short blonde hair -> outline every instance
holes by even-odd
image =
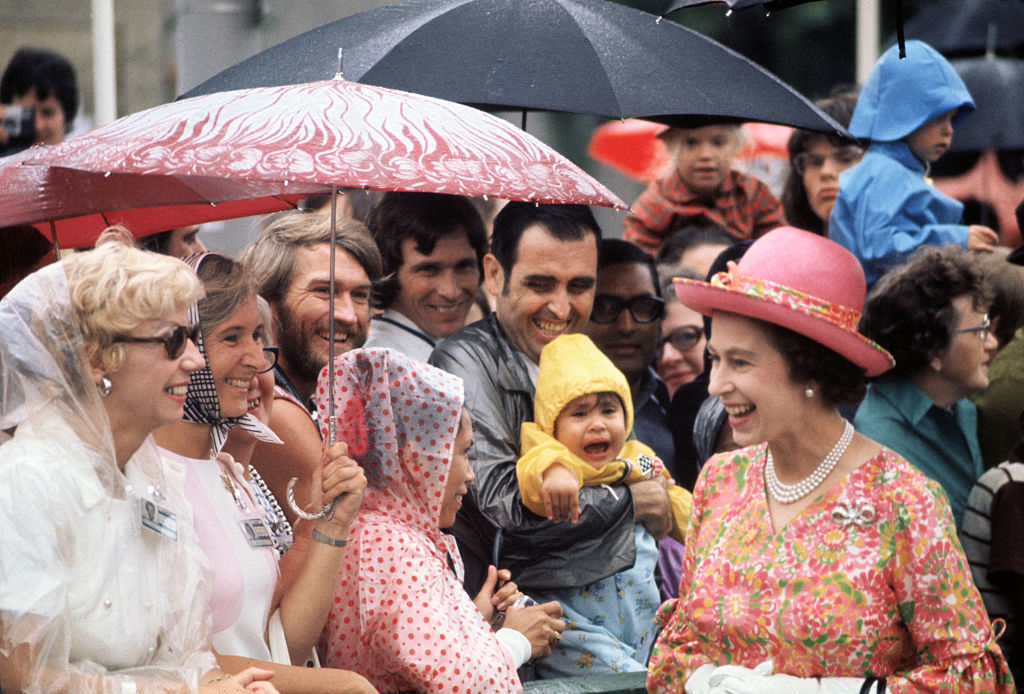
[[[178,259],[143,250],[123,242],[107,242],[90,251],[74,254],[62,261],[67,275],[72,308],[75,312],[91,363],[98,363],[111,372],[119,368],[124,358],[124,346],[116,341],[117,337],[128,333],[147,320],[166,320],[176,311],[197,301],[204,293],[199,279],[191,269]]]

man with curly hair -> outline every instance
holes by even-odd
[[[859,329],[894,355],[896,368],[869,384],[866,396],[854,416],[856,430],[901,454],[928,476],[941,484],[949,500],[959,529],[970,489],[984,471],[977,435],[977,408],[968,398],[984,389],[988,383],[988,364],[997,347],[987,312],[991,303],[991,291],[985,278],[964,249],[956,246],[922,248],[903,266],[894,269],[882,277],[868,297]]]

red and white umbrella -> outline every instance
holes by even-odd
[[[0,227],[33,223],[59,245],[91,245],[108,224],[121,221],[137,236],[194,223],[256,213],[252,206],[282,209],[304,195],[335,191],[340,187],[445,193],[552,203],[574,203],[626,208],[621,200],[577,166],[524,131],[483,111],[430,97],[336,79],[303,84],[213,93],[162,105],[120,119],[48,149],[24,153],[0,169]],[[289,503],[304,517],[312,517],[295,506],[289,493]],[[333,440],[334,412],[328,416]],[[333,501],[322,513],[333,513]]]
[[[340,80],[216,93],[161,105],[125,117],[56,146],[29,150],[0,168],[0,227],[31,223],[63,246],[89,246],[109,223],[123,223],[138,236],[188,224],[285,209],[302,197],[330,191],[334,187],[433,192],[557,203],[574,203],[626,208],[618,197],[562,155],[506,121],[473,108],[420,95]]]

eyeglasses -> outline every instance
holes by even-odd
[[[128,335],[115,337],[115,342],[133,343],[158,343],[163,344],[168,359],[178,359],[184,351],[187,339],[196,345],[200,334],[200,326],[196,324],[191,326],[178,325],[167,335],[152,337],[139,337]]]
[[[277,347],[264,347],[262,349],[265,361],[266,361],[267,365],[264,369],[257,371],[257,373],[265,373],[271,371],[278,364],[279,348]]]
[[[837,169],[844,170],[859,162],[863,155],[863,149],[854,145],[848,145],[834,150],[825,155],[819,153],[805,152],[796,155],[793,159],[793,165],[797,173],[802,175],[809,171],[819,171],[824,165],[827,158]]]
[[[694,348],[699,342],[703,334],[702,330],[694,326],[683,326],[673,330],[667,335],[659,338],[657,344],[657,353],[660,354],[665,344],[670,343],[679,353],[684,353]]]
[[[954,331],[956,334],[963,333],[970,333],[974,332],[978,333],[981,340],[983,342],[987,341],[991,325],[991,321],[988,315],[986,314],[982,325],[974,327],[961,329]]]
[[[652,296],[638,296],[628,300],[624,300],[615,296],[602,294],[595,296],[590,319],[596,323],[604,324],[616,322],[623,309],[627,308],[634,321],[638,323],[649,323],[663,317],[665,300]]]

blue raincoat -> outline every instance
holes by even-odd
[[[908,254],[923,244],[944,245],[956,243],[966,247],[968,227],[960,223],[964,205],[938,191],[926,178],[927,167],[902,140],[921,126],[950,111],[957,110],[952,123],[956,129],[976,107],[964,83],[946,60],[926,43],[910,40],[906,45],[907,58],[899,59],[896,45],[883,54],[864,86],[849,126],[852,135],[872,141],[862,161],[840,175],[840,192],[829,221],[829,237],[855,254],[863,266],[868,288],[889,269],[904,262]]]

